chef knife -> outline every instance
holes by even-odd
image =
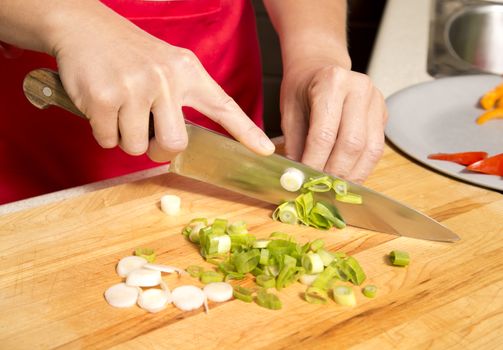
[[[169,171],[211,184],[276,205],[286,200],[292,200],[299,194],[283,190],[279,180],[287,168],[294,168],[301,170],[307,178],[326,175],[307,166],[278,155],[262,156],[255,154],[239,143],[227,137],[195,125],[187,124],[189,140],[188,147],[172,161]],[[437,241],[456,241],[460,238],[447,228],[431,218],[397,201],[363,186],[347,181],[348,191],[362,196],[363,204],[353,204],[336,201],[333,192],[316,193],[316,197],[335,205],[346,222],[351,225],[375,231],[416,238]],[[23,86],[25,94],[29,101],[36,106],[43,109],[51,105],[59,106],[81,117],[85,117],[73,104],[64,90],[57,73],[44,69],[39,69],[29,73],[26,77]],[[154,136],[151,122],[150,136]],[[338,178],[330,176],[334,180]]]

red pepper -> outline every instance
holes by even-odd
[[[467,169],[472,171],[479,172],[487,174],[503,176],[503,153],[478,161],[468,166]]]
[[[462,153],[452,153],[448,154],[446,153],[430,154],[428,157],[429,159],[449,161],[457,163],[463,165],[469,165],[484,159],[489,155],[485,152],[464,152]]]

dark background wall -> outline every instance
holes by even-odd
[[[266,132],[270,137],[281,135],[279,104],[279,90],[282,72],[281,57],[278,38],[274,30],[263,5],[262,0],[252,0],[255,9],[258,32],[262,53],[264,96],[264,115]],[[386,0],[349,0],[348,37],[349,50],[352,60],[352,70],[365,73]],[[314,7],[317,2],[313,1]]]

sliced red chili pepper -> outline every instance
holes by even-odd
[[[479,172],[487,174],[503,176],[503,153],[496,155],[474,163],[468,166],[467,169],[472,171]]]
[[[465,152],[461,153],[449,153],[451,154],[446,153],[430,154],[428,157],[429,159],[449,161],[457,163],[463,165],[469,165],[486,158],[488,154],[485,152]]]

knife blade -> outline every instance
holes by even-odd
[[[284,201],[295,199],[298,193],[288,192],[282,188],[279,179],[286,169],[293,168],[301,170],[306,178],[328,175],[313,169],[305,165],[276,154],[267,157],[255,154],[238,142],[214,132],[198,126],[187,124],[187,130],[189,137],[188,147],[173,159],[169,171],[185,176],[273,204],[277,205]],[[327,201],[336,206],[344,220],[350,225],[375,231],[428,240],[450,242],[459,240],[458,236],[440,223],[425,215],[397,201],[363,186],[344,180],[348,185],[348,191],[362,196],[364,203],[357,205],[336,201],[333,192],[316,193],[317,198]],[[330,176],[334,180],[339,178]]]
[[[303,171],[306,178],[326,175],[307,166],[276,154],[265,157],[253,153],[236,141],[196,125],[186,124],[189,137],[188,147],[172,161],[169,171],[188,177],[218,186],[254,198],[277,205],[286,200],[293,200],[297,194],[284,190],[278,181],[285,170],[292,167]],[[357,205],[336,201],[332,192],[317,193],[318,199],[322,199],[335,205],[344,219],[349,225],[375,231],[428,240],[453,242],[459,240],[458,236],[440,223],[412,208],[363,186],[346,181],[350,192],[362,195],[363,204]],[[74,105],[66,93],[56,72],[45,69],[37,69],[27,74],[23,83],[23,90],[28,100],[38,108],[44,109],[52,105],[63,108],[80,117],[86,118]],[[154,136],[153,123],[149,127],[149,137]],[[338,178],[330,176],[333,180]]]

